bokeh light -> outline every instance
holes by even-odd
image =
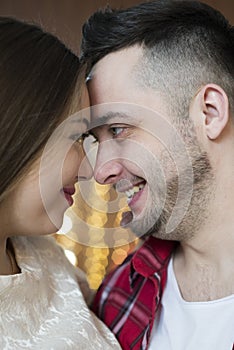
[[[66,212],[63,225],[59,232],[55,235],[57,242],[65,249],[65,253],[71,263],[80,268],[86,273],[87,278],[90,288],[96,290],[99,286],[107,273],[122,263],[129,253],[135,249],[139,243],[138,239],[133,240],[129,231],[120,228],[120,222],[123,210],[127,209],[126,199],[122,197],[118,198],[118,196],[114,189],[109,186],[103,186],[98,184],[93,180],[91,180],[89,195],[89,201],[80,191],[78,184],[73,206]],[[112,213],[108,213],[108,206],[110,202],[118,200],[119,211]],[[106,211],[103,212],[95,209],[98,205],[98,200],[106,202],[104,206]],[[88,224],[85,228],[80,226],[76,219],[78,217]],[[110,247],[105,243],[111,239],[114,242]],[[96,205],[94,209],[90,204],[95,200]],[[108,228],[112,228],[110,239]],[[82,238],[86,243],[82,243]]]

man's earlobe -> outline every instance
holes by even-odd
[[[206,84],[200,91],[200,95],[203,115],[205,116],[205,129],[208,139],[214,140],[219,137],[224,129],[228,123],[229,117],[229,103],[228,98],[224,90],[219,86],[215,84]]]

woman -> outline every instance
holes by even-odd
[[[56,38],[37,27],[9,18],[0,18],[0,197],[0,295],[1,307],[0,330],[0,349],[120,349],[114,337],[107,329],[87,308],[78,283],[79,273],[67,260],[62,251],[52,239],[44,236],[57,230],[62,223],[64,211],[72,204],[72,196],[75,182],[91,178],[92,170],[83,153],[81,134],[85,132],[88,122],[89,114],[78,114],[71,118],[67,117],[88,105],[88,97],[84,82],[84,74],[77,57],[71,52]]]

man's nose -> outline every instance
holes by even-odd
[[[97,182],[101,184],[113,184],[117,182],[121,176],[123,172],[123,166],[121,160],[118,156],[112,145],[107,142],[106,142],[99,144],[99,146],[97,154],[96,163],[94,169],[94,177]]]

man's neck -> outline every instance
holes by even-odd
[[[181,243],[177,249],[174,256],[174,269],[177,281],[183,298],[188,301],[206,301],[219,299],[234,294],[234,224],[227,227],[225,232],[225,225],[223,225],[222,232],[220,227],[213,228],[213,231],[209,226],[209,231],[205,233],[206,229],[199,232],[199,237],[197,236],[189,241]],[[201,237],[204,237],[202,241]]]
[[[232,190],[232,186],[231,176],[227,176],[229,180],[216,182],[214,197],[210,204],[209,211],[206,219],[190,239],[181,242],[174,256],[174,267],[176,278],[182,294],[185,299],[189,301],[205,301],[219,299],[234,294],[234,187]]]

